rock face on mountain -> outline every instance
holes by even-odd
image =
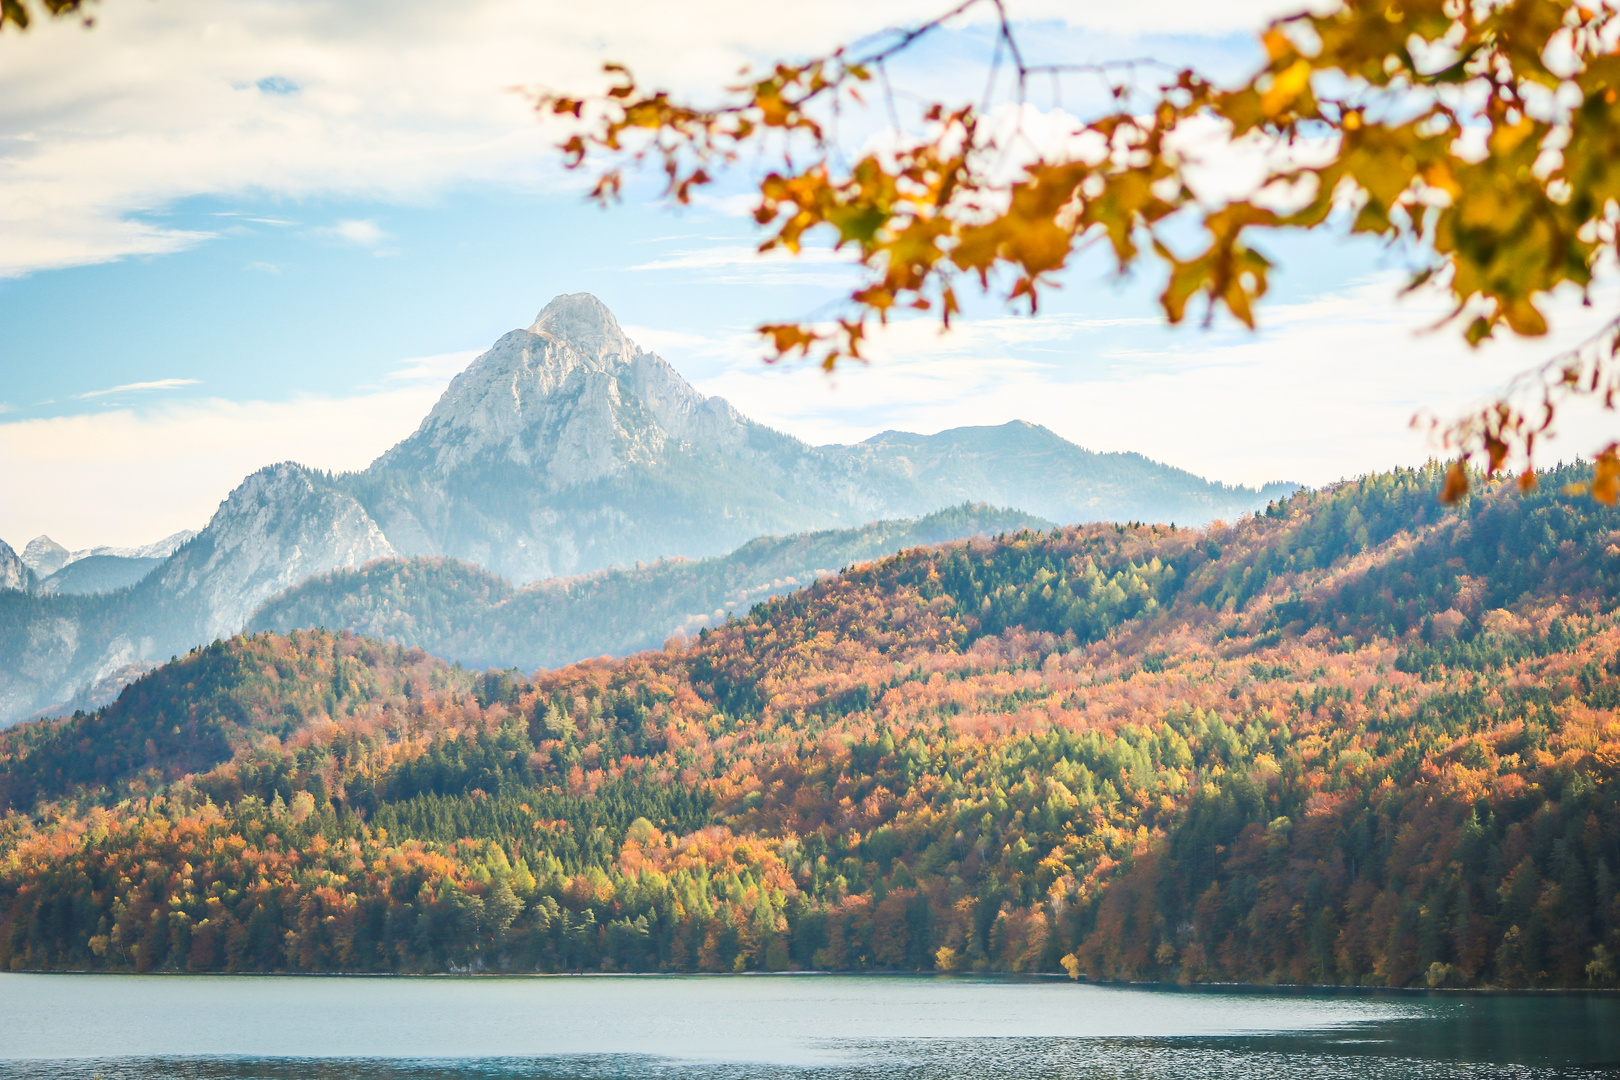
[[[32,582],[29,568],[11,547],[3,541],[0,541],[0,591],[27,591]]]
[[[508,333],[456,378],[416,432],[359,473],[333,476],[286,462],[254,473],[229,495],[201,534],[170,537],[157,570],[124,566],[135,585],[102,595],[0,593],[0,724],[70,700],[92,706],[85,687],[113,688],[124,674],[238,630],[262,602],[312,576],[386,557],[447,556],[478,565],[520,584],[674,556],[700,558],[724,554],[757,537],[859,526],[880,519],[911,519],[964,503],[988,502],[1063,523],[1104,519],[1170,520],[1190,524],[1263,506],[1292,485],[1256,490],[1214,484],[1133,454],[1096,454],[1029,423],[963,428],[928,436],[889,432],[854,446],[812,446],[747,419],[721,399],[702,396],[663,360],[630,342],[604,304],[585,293],[553,299],[529,328]],[[160,558],[153,549],[68,549],[40,536],[20,559],[39,578],[87,556]],[[0,581],[35,582],[8,570],[0,556]]]
[[[815,450],[744,418],[722,399],[703,397],[659,357],[642,350],[625,336],[611,312],[592,295],[576,294],[554,299],[528,329],[510,332],[455,379],[418,431],[348,482],[355,495],[404,555],[453,555],[522,582],[672,555],[704,556],[722,553],[757,535],[844,522],[843,507],[793,483],[791,473]]]
[[[323,475],[289,462],[264,468],[246,479],[224,502],[206,529],[172,556],[155,576],[155,586],[177,607],[195,612],[197,642],[226,637],[239,632],[249,614],[268,598],[313,575],[397,554],[382,532],[358,503]]]
[[[21,555],[22,560],[35,575],[41,578],[47,577],[72,561],[72,556],[69,550],[46,535],[41,535],[28,542]]]

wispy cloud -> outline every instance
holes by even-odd
[[[848,255],[826,249],[806,248],[796,255],[779,250],[762,254],[754,246],[727,244],[682,251],[630,266],[628,270],[636,272],[678,272],[688,279],[695,278],[714,284],[847,285],[856,271],[854,260]]]
[[[323,234],[363,247],[376,247],[390,238],[389,234],[380,228],[374,220],[369,219],[341,220],[335,225],[318,230]]]
[[[251,215],[242,213],[238,211],[213,211],[210,216],[219,217],[236,218],[247,222],[284,227],[293,226],[299,223],[292,220]]]
[[[74,395],[78,399],[89,399],[129,392],[145,392],[174,389],[200,383],[197,379],[171,378],[131,383]]]
[[[416,427],[439,394],[439,385],[425,382],[341,397],[305,397],[279,402],[203,399],[172,402],[144,410],[120,408],[45,419],[8,419],[0,424],[0,538],[25,538],[46,532],[72,547],[133,544],[206,523],[224,496],[252,472],[272,462],[294,460],[311,466],[341,471],[361,468]]]
[[[422,381],[427,380],[445,382],[466,368],[471,361],[480,354],[480,350],[464,350],[401,360],[387,377],[392,380]]]
[[[813,442],[853,442],[891,428],[923,432],[1020,419],[1043,424],[1076,443],[1100,451],[1137,451],[1212,478],[1247,484],[1284,478],[1314,484],[1423,459],[1440,450],[1408,423],[1421,409],[1446,418],[1462,415],[1519,372],[1590,333],[1614,305],[1612,288],[1588,311],[1574,294],[1559,297],[1550,314],[1557,331],[1544,340],[1495,342],[1471,351],[1455,333],[1422,333],[1443,311],[1436,298],[1391,303],[1401,280],[1392,274],[1296,303],[1270,305],[1262,311],[1259,333],[1241,329],[1143,331],[1136,320],[1063,317],[969,319],[944,336],[927,320],[898,321],[866,342],[869,365],[843,364],[830,376],[810,364],[762,364],[759,340],[746,332],[717,333],[706,340],[650,335],[677,366],[694,372],[699,390],[724,397],[749,416]],[[1543,448],[1545,459],[1589,453],[1614,437],[1615,414],[1572,407],[1561,414],[1562,439]]]
[[[685,4],[537,4],[523,0],[465,0],[456,19],[442,20],[436,0],[398,0],[358,16],[350,5],[218,4],[209,0],[167,0],[163,3],[107,5],[93,34],[83,34],[75,20],[46,21],[30,31],[26,48],[8,50],[3,80],[12,90],[0,135],[14,137],[0,155],[0,275],[178,250],[204,240],[207,234],[164,229],[134,220],[140,212],[198,194],[260,191],[299,197],[340,192],[411,199],[469,181],[542,184],[559,191],[577,182],[560,168],[552,139],[538,132],[529,101],[507,88],[542,80],[557,88],[602,86],[602,60],[627,60],[643,80],[682,93],[710,93],[742,64],[820,52],[880,28],[937,16],[938,0],[824,0],[794,18],[777,18],[749,0],[694,0]],[[1257,29],[1301,0],[1155,0],[1139,4],[1077,5],[1070,0],[1021,0],[1016,14],[1041,26],[1031,36],[1089,32],[1195,35]],[[731,214],[746,214],[751,199],[704,192],[703,206]],[[956,84],[973,77],[970,70],[938,73]]]

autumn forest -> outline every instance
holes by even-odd
[[[1086,525],[925,547],[857,566],[662,649],[539,672],[466,671],[414,649],[322,630],[243,636],[195,650],[132,684],[110,707],[0,731],[0,968],[123,971],[641,971],[850,970],[1067,972],[1075,978],[1401,986],[1588,987],[1620,984],[1620,512],[1566,490],[1584,471],[1550,471],[1532,494],[1483,480],[1456,506],[1440,502],[1443,468],[1386,473],[1275,503],[1259,515],[1198,530],[1161,525]]]

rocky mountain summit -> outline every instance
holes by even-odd
[[[516,585],[672,557],[705,558],[724,554],[757,537],[856,527],[881,519],[909,520],[964,503],[987,503],[1057,522],[1134,519],[1192,524],[1257,508],[1294,489],[1283,483],[1258,490],[1220,485],[1133,454],[1094,454],[1030,423],[956,429],[929,436],[888,432],[856,445],[813,446],[750,420],[722,399],[702,395],[662,359],[631,342],[607,307],[588,293],[554,298],[528,328],[507,333],[455,378],[418,430],[357,474],[333,475],[287,462],[259,470],[231,492],[201,534],[179,534],[149,549],[69,551],[46,536],[29,543],[22,556],[0,549],[0,591],[0,724],[83,697],[85,687],[117,688],[125,674],[239,630],[265,601],[311,577],[389,557],[451,557],[500,575]],[[163,543],[162,565],[87,566],[80,586],[39,589],[37,583],[89,557],[153,559]],[[98,596],[86,582],[135,583]]]
[[[292,463],[281,463],[252,474],[227,498],[204,531],[174,554],[154,576],[154,586],[178,608],[195,614],[193,638],[199,643],[239,633],[248,614],[267,598],[311,576],[340,567],[356,566],[395,554],[386,537],[355,499],[323,474]]]
[[[46,535],[37,536],[25,546],[21,556],[22,561],[39,577],[49,576],[72,561],[72,552]]]
[[[722,399],[703,397],[663,360],[630,342],[607,307],[587,293],[553,299],[528,329],[511,331],[456,378],[418,430],[347,484],[402,555],[453,555],[522,582],[670,555],[715,555],[763,532],[808,527],[816,517],[772,489],[778,484],[758,468],[761,459],[796,448],[795,442],[743,418]]]

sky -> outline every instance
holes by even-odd
[[[747,161],[711,195],[679,211],[659,202],[654,177],[635,179],[620,206],[592,206],[519,88],[596,89],[604,60],[626,62],[647,82],[702,97],[725,85],[743,65],[804,56],[940,10],[926,0],[774,6],[728,0],[665,4],[612,0],[587,5],[508,0],[98,0],[93,29],[67,19],[0,35],[0,540],[18,547],[44,532],[71,548],[145,543],[203,523],[247,472],[283,459],[334,470],[358,469],[415,428],[454,373],[562,291],[600,295],[639,343],[661,354],[702,392],[723,395],[747,415],[812,442],[855,441],[888,429],[920,431],[1029,419],[1093,450],[1132,450],[1227,483],[1321,483],[1425,459],[1435,450],[1408,422],[1422,408],[1448,416],[1596,326],[1616,297],[1555,299],[1551,338],[1468,350],[1452,330],[1429,331],[1442,312],[1431,298],[1398,299],[1402,268],[1374,245],[1337,236],[1272,238],[1265,249],[1280,265],[1256,332],[1232,325],[1165,327],[1151,272],[1120,281],[1104,261],[1080,259],[1034,319],[984,301],[948,336],[926,321],[898,323],[874,343],[869,362],[836,371],[764,363],[755,324],[823,315],[854,278],[837,254],[761,260],[743,192],[762,164]],[[1273,0],[1148,0],[1125,6],[1010,0],[1036,59],[1098,59],[1151,55],[1237,78],[1259,61],[1254,30],[1294,5]],[[939,37],[895,67],[896,82],[919,97],[954,97],[983,77],[985,27],[969,24]],[[1590,453],[1613,425],[1610,417],[1573,416],[1551,457]]]

